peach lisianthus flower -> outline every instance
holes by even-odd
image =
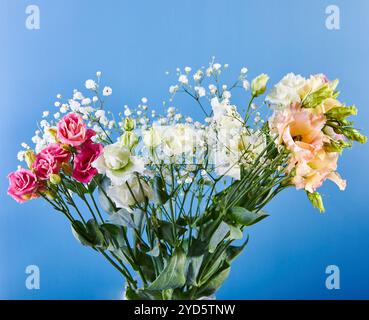
[[[307,108],[302,108],[299,103],[293,103],[290,107],[282,110],[277,110],[269,121],[270,133],[278,135],[278,144],[285,145],[288,150],[291,151],[294,157],[300,160],[307,161],[313,159],[315,155],[315,153],[323,147],[324,142],[327,142],[327,138],[322,131],[326,120],[323,114],[316,114],[313,109]]]
[[[317,153],[313,159],[307,162],[302,162],[302,161],[294,163],[295,173],[292,182],[296,187],[298,189],[304,189],[310,192],[313,192],[322,185],[325,180],[328,179],[336,183],[340,190],[344,190],[346,187],[346,181],[342,179],[336,171],[337,167],[337,162],[339,154],[335,152],[327,152],[322,149],[317,152]],[[291,157],[290,162],[295,161]]]

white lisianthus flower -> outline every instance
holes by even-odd
[[[151,187],[147,182],[142,179],[139,179],[136,175],[127,180],[122,185],[112,185],[106,190],[107,194],[115,204],[119,208],[123,208],[131,211],[130,207],[145,201],[145,196],[149,199],[153,199],[153,191]]]
[[[93,164],[100,174],[104,174],[111,180],[113,185],[121,185],[123,184],[132,177],[134,173],[143,173],[145,168],[143,159],[137,156],[133,156],[128,148],[118,142],[113,144],[105,146],[103,153]]]
[[[303,87],[306,83],[306,79],[299,75],[296,75],[292,73],[289,73],[279,82],[272,88],[270,92],[266,98],[266,101],[270,103],[275,106],[288,106],[292,103],[301,102],[301,100],[299,92]]]
[[[194,128],[189,124],[178,124],[171,126],[167,126],[163,132],[163,150],[166,155],[171,156],[175,156],[192,153],[196,144],[197,137]]]
[[[144,144],[149,148],[155,148],[161,144],[162,140],[162,132],[161,128],[157,126],[153,126],[148,130],[143,131],[142,134]]]

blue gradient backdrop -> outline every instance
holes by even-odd
[[[369,2],[365,0],[345,1],[341,0],[279,1],[254,0],[128,1],[47,0],[42,1],[0,0],[0,106],[1,110],[0,223],[0,299],[114,299],[120,296],[123,284],[118,273],[99,256],[75,241],[65,220],[42,201],[33,201],[20,206],[6,195],[7,183],[6,174],[17,167],[16,155],[21,142],[30,140],[42,110],[52,109],[56,93],[68,96],[74,88],[81,88],[86,79],[94,76],[97,70],[103,71],[104,80],[115,90],[108,106],[117,112],[124,104],[135,105],[143,95],[158,106],[167,95],[167,89],[174,77],[164,75],[165,71],[188,65],[195,67],[205,66],[213,54],[221,62],[230,64],[234,77],[242,66],[250,68],[249,78],[266,71],[274,84],[286,73],[292,71],[306,75],[322,72],[333,78],[340,78],[341,99],[348,104],[355,103],[359,108],[358,127],[369,133],[368,75],[369,71]],[[340,172],[348,181],[347,191],[342,193],[329,182],[322,189],[326,202],[327,213],[321,216],[309,204],[303,192],[289,190],[273,201],[267,208],[272,217],[249,229],[251,239],[247,249],[234,264],[230,277],[216,296],[221,299],[297,299],[314,298],[318,299],[369,298],[369,214],[368,209],[369,147],[357,145],[340,159]],[[25,7],[30,4],[39,5],[41,12],[41,29],[33,32],[25,28]],[[31,264],[39,265],[41,272],[41,290],[28,291],[25,286],[25,267]],[[331,31],[325,28],[325,7],[330,4],[338,5],[341,12],[341,30]],[[341,272],[341,289],[330,291],[325,288],[325,267],[332,264],[339,265]],[[193,104],[182,103],[182,112],[200,115]]]

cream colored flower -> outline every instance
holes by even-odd
[[[153,198],[153,191],[151,187],[145,180],[141,179],[136,176],[132,176],[132,177],[120,185],[111,185],[107,190],[107,194],[115,204],[118,208],[122,208],[130,210],[130,207],[144,202],[146,196],[149,200]]]
[[[301,102],[300,91],[306,84],[306,79],[299,75],[295,75],[294,73],[289,73],[271,89],[270,93],[267,95],[266,100],[273,105],[281,107],[288,107],[291,103]]]
[[[143,159],[139,157],[132,155],[128,148],[124,146],[120,142],[105,146],[104,150],[102,154],[93,164],[100,174],[104,174],[111,180],[113,185],[120,185],[124,184],[127,180],[131,178],[134,173],[143,173],[145,168]]]

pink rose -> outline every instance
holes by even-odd
[[[94,130],[90,129],[87,129],[86,125],[83,121],[82,117],[74,113],[70,113],[62,118],[59,122],[57,126],[57,137],[60,142],[76,147],[79,146],[96,134]]]
[[[89,183],[92,179],[98,172],[97,169],[92,166],[92,164],[100,155],[103,151],[103,146],[100,144],[94,143],[89,140],[83,145],[83,147],[78,149],[78,154],[75,156],[72,177],[78,181],[84,183]]]
[[[71,153],[68,151],[62,148],[59,144],[55,143],[51,143],[44,149],[41,151],[49,154],[60,164],[67,162],[69,162],[71,158]]]
[[[42,180],[46,180],[49,179],[51,174],[55,174],[59,173],[60,169],[60,164],[52,154],[48,152],[47,148],[43,150],[38,154],[37,154],[35,162],[33,164],[33,168],[35,173],[38,178]]]
[[[22,203],[38,196],[36,192],[38,188],[39,184],[38,184],[36,175],[31,171],[22,168],[12,173],[8,174],[9,182],[8,194],[16,200],[17,202]]]

